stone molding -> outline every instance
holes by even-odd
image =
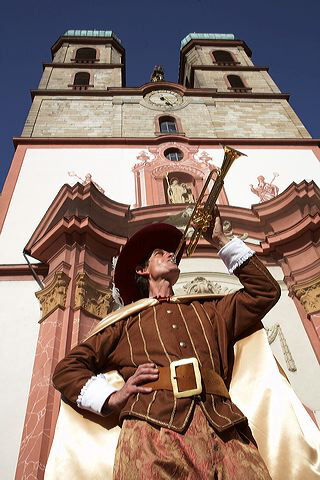
[[[70,279],[64,272],[56,272],[53,279],[51,283],[42,290],[35,292],[35,294],[40,303],[41,315],[40,323],[54,311],[55,309],[60,308],[64,309],[66,305],[67,290],[69,285]]]
[[[75,287],[74,308],[77,309],[81,309],[94,316],[100,319],[104,318],[108,314],[112,300],[112,294],[111,290],[94,281],[85,273],[79,273],[76,278]]]
[[[279,337],[281,346],[284,356],[287,367],[289,371],[293,372],[297,371],[297,368],[294,360],[283,333],[280,325],[279,324],[275,324],[270,327],[265,329],[267,334],[269,344],[272,344],[279,335]]]
[[[308,282],[294,285],[291,289],[293,293],[303,306],[307,314],[312,314],[320,311],[320,276],[319,276]]]

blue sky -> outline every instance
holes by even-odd
[[[0,140],[0,190],[13,157],[12,136],[20,136],[31,102],[29,90],[37,87],[42,71],[42,63],[51,61],[50,46],[68,29],[103,29],[115,31],[126,50],[126,73],[128,86],[138,86],[147,82],[154,65],[163,64],[168,81],[177,81],[180,42],[189,32],[232,33],[246,42],[253,52],[253,62],[257,65],[270,67],[269,72],[282,91],[291,94],[290,103],[314,138],[320,138],[319,112],[320,108],[319,92],[320,76],[320,31],[319,26],[320,0],[307,0],[303,2],[294,0],[230,0],[226,1],[204,0],[121,1],[95,0],[44,1],[34,0],[12,0],[2,5],[0,23],[1,117]]]

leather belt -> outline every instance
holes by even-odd
[[[218,395],[230,399],[229,393],[220,375],[211,369],[199,367],[198,362],[196,358],[189,358],[171,362],[170,366],[166,367],[158,367],[159,372],[159,376],[158,380],[144,384],[145,387],[150,387],[154,390],[164,390],[173,391],[176,398],[187,397],[200,394],[204,390],[205,393]]]

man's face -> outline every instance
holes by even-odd
[[[155,249],[152,253],[150,257],[147,265],[144,269],[144,273],[148,274],[149,278],[155,280],[165,279],[170,282],[171,286],[175,284],[179,277],[180,271],[176,263],[172,262],[173,252],[168,252],[162,249]]]

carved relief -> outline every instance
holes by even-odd
[[[198,161],[204,163],[204,164],[208,164],[213,160],[211,156],[206,151],[202,151]]]
[[[313,280],[307,283],[293,286],[292,289],[293,293],[303,306],[306,312],[310,314],[320,311],[320,277],[318,277]]]
[[[185,228],[191,216],[193,211],[193,207],[188,207],[184,209],[184,210],[179,213],[175,215],[168,216],[164,222],[170,224],[174,226],[184,233]],[[194,230],[191,226],[188,230],[187,234],[187,238],[190,238]]]
[[[104,318],[108,314],[111,302],[112,302],[112,294],[110,289],[104,287],[90,279],[86,273],[79,273],[76,278],[76,288],[75,293],[74,308],[80,308],[100,319]]]
[[[276,172],[273,173],[273,178],[270,183],[265,182],[265,177],[261,175],[257,177],[258,183],[257,187],[255,187],[251,184],[250,186],[251,192],[258,196],[260,200],[259,204],[260,203],[270,200],[276,197],[279,193],[279,187],[273,183],[275,179],[275,178],[280,175]]]
[[[133,168],[133,169],[138,168],[142,166],[148,165],[146,164],[151,161],[151,159],[147,152],[145,150],[141,150],[143,151],[140,151],[137,157],[136,157],[137,159],[140,163],[135,164]]]
[[[207,280],[205,277],[200,276],[195,278],[190,282],[184,285],[183,288],[186,292],[186,294],[200,294],[204,293],[217,294],[225,294],[230,293],[231,290],[226,287],[222,287],[219,283]]]
[[[53,281],[42,290],[35,292],[35,294],[40,303],[41,315],[41,322],[57,308],[65,308],[66,302],[67,290],[70,279],[65,273],[61,272],[57,272],[54,276]]]
[[[293,372],[297,371],[296,365],[288,346],[288,345],[284,336],[280,325],[278,324],[274,324],[274,325],[270,327],[265,329],[266,330],[269,344],[272,344],[275,340],[277,336],[279,336],[281,347],[284,355],[285,361],[289,371]]]
[[[227,220],[223,221],[223,231],[226,237],[230,238],[228,239],[239,238],[244,241],[245,240],[248,238],[248,233],[244,233],[241,235],[237,235],[233,234],[233,230],[231,222]]]

